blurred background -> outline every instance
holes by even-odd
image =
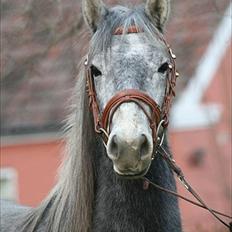
[[[90,36],[83,21],[81,13],[81,0],[1,0],[1,146],[0,191],[1,197],[23,204],[34,206],[38,205],[51,189],[56,180],[57,169],[61,162],[65,140],[62,135],[61,130],[68,111],[68,100],[78,72],[78,64],[87,50]],[[186,177],[210,207],[232,214],[232,186],[231,132],[232,128],[231,61],[232,53],[231,44],[231,27],[232,9],[230,0],[203,0],[199,1],[185,0],[172,0],[172,11],[170,20],[165,31],[165,35],[177,56],[177,65],[180,75],[177,85],[177,96],[174,103],[171,115],[170,131],[170,142],[174,156],[178,164],[182,167]],[[224,231],[220,224],[205,211],[180,200],[184,231],[189,232]],[[178,190],[180,194],[190,197],[179,183]],[[126,3],[124,1],[110,0],[108,4]],[[134,4],[138,2],[132,0],[129,4]]]

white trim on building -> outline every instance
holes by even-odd
[[[227,49],[231,42],[232,30],[232,3],[231,3],[226,11],[220,24],[214,35],[214,36],[209,45],[206,52],[199,62],[199,65],[196,70],[195,75],[191,79],[184,91],[182,93],[177,102],[173,105],[170,117],[171,128],[175,130],[185,130],[206,127],[216,122],[220,119],[221,109],[221,105],[211,104],[202,104],[201,102],[204,94],[215,75],[219,67]]]
[[[17,172],[14,168],[8,167],[4,168],[0,168],[0,197],[1,199],[10,200],[16,202],[18,201],[18,177]]]
[[[29,144],[35,144],[46,143],[64,139],[64,136],[61,131],[56,133],[44,133],[20,135],[1,136],[0,141],[1,139],[1,147],[12,145]]]

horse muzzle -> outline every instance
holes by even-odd
[[[149,126],[149,122],[143,112],[137,105],[132,102],[122,104],[115,113],[111,124],[111,130],[106,147],[108,157],[113,161],[114,170],[118,175],[126,177],[139,177],[147,172],[151,162],[153,153],[153,140],[152,131]]]

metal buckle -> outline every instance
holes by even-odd
[[[89,61],[88,54],[84,62],[84,65],[87,66]]]
[[[159,135],[161,127],[163,122],[165,122],[165,121],[163,118],[159,123],[159,125],[158,125],[156,134],[157,138],[157,146],[162,146],[164,139],[164,133],[165,135],[164,130],[161,137]]]
[[[177,177],[178,179],[183,186],[188,190],[189,190],[189,188],[184,179],[182,178],[184,177],[178,176]]]
[[[158,147],[161,147],[163,143],[165,134],[165,128],[163,128],[163,132],[161,138],[159,135],[161,127],[163,122],[165,122],[165,121],[163,118],[159,123],[157,128],[156,135],[157,139],[156,150],[153,154],[152,156],[152,160],[154,160],[155,153],[156,155],[158,152]]]
[[[98,129],[99,132],[104,134],[108,142],[109,135],[105,129],[101,128]],[[107,145],[103,138],[102,137],[103,144],[105,147],[106,149],[107,147]]]

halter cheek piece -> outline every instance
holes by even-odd
[[[87,91],[89,99],[89,105],[92,111],[94,120],[94,125],[96,133],[100,134],[102,138],[104,143],[106,144],[108,139],[108,134],[110,130],[112,119],[115,112],[120,105],[127,102],[132,102],[138,105],[143,111],[147,117],[152,131],[153,141],[156,145],[157,140],[157,136],[160,132],[156,130],[162,125],[164,129],[168,126],[168,118],[172,100],[175,95],[174,88],[176,84],[176,79],[179,75],[176,71],[175,56],[172,52],[170,47],[161,35],[159,35],[160,40],[164,42],[168,49],[170,55],[171,61],[168,68],[167,80],[167,84],[165,92],[164,102],[161,108],[159,106],[152,98],[145,93],[141,91],[134,89],[127,89],[119,92],[111,98],[105,107],[102,113],[100,112],[95,89],[93,75],[90,67],[88,63],[88,58],[85,62],[86,71],[87,87]],[[127,30],[126,34],[135,33],[139,33],[143,31],[135,26],[130,26]],[[120,27],[115,30],[114,35],[123,35],[123,28]],[[145,109],[144,104],[148,106],[151,112],[149,112]]]

